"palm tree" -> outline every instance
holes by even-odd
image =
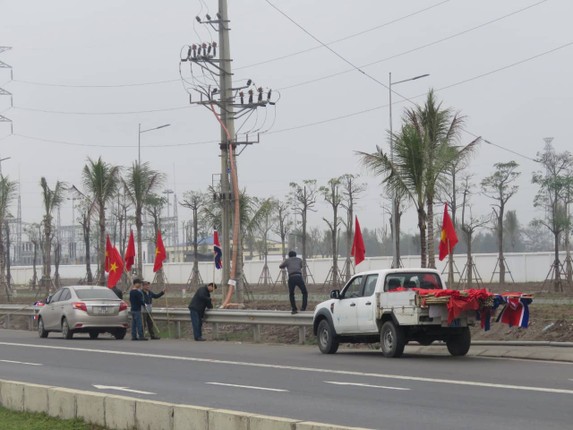
[[[447,108],[442,108],[442,104],[436,101],[433,90],[429,90],[425,104],[414,109],[406,110],[405,120],[413,125],[423,140],[423,147],[425,154],[425,176],[427,217],[430,221],[427,227],[427,240],[428,266],[435,269],[435,262],[433,208],[437,190],[446,179],[445,173],[451,165],[469,156],[477,144],[480,138],[463,147],[455,146],[459,139],[465,118]]]
[[[6,264],[6,256],[5,254],[3,232],[2,226],[4,226],[5,221],[9,214],[7,210],[16,194],[17,188],[16,182],[12,181],[6,176],[6,177],[0,174],[0,285],[5,287],[6,298],[10,298],[10,289],[4,271]]]
[[[405,123],[399,132],[391,137],[394,141],[394,152],[393,161],[379,146],[374,154],[358,152],[362,164],[376,175],[385,176],[382,182],[388,187],[392,195],[396,195],[401,199],[407,196],[415,205],[418,215],[418,227],[420,231],[421,255],[421,267],[426,267],[426,223],[427,217],[425,209],[425,203],[427,198],[426,179],[426,154],[424,150],[424,141],[423,136],[415,126],[409,123]]]
[[[137,234],[137,275],[141,277],[143,272],[142,247],[142,232],[143,222],[142,218],[143,212],[143,207],[149,195],[153,194],[162,186],[165,176],[161,173],[150,168],[149,163],[142,163],[134,162],[128,170],[126,177],[121,180],[123,180],[127,196],[134,206],[135,214],[135,219]]]
[[[82,177],[84,189],[93,201],[98,212],[99,228],[99,235],[98,270],[99,276],[97,281],[99,285],[105,285],[105,254],[106,206],[116,195],[119,183],[119,167],[105,162],[100,158],[95,162],[88,157],[87,163],[84,167],[82,173]]]
[[[55,208],[59,207],[63,201],[66,190],[65,183],[57,181],[53,189],[48,186],[46,179],[42,176],[40,183],[42,190],[43,204],[45,213],[42,221],[44,237],[44,251],[43,274],[41,284],[49,290],[51,282],[51,247],[53,235],[53,229],[52,222],[53,218],[52,213]]]

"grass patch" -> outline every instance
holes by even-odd
[[[0,427],[4,430],[106,430],[106,428],[92,424],[88,424],[83,421],[77,419],[71,420],[63,420],[49,416],[43,413],[18,412],[10,410],[0,406]]]

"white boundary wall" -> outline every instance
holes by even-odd
[[[541,252],[537,253],[506,253],[505,257],[507,265],[515,282],[541,282],[545,280],[551,267],[553,260],[553,252]],[[496,268],[497,254],[473,254],[473,261],[483,282],[490,282],[493,272],[499,272],[499,267]],[[191,275],[193,263],[165,263],[164,268],[168,282],[172,284],[186,284]],[[308,280],[308,284],[321,284],[325,282],[332,264],[332,259],[311,259],[307,261],[312,278]],[[263,260],[245,261],[244,269],[246,280],[254,286],[258,283],[264,264]],[[390,268],[392,257],[368,257],[356,268],[356,272],[366,270]],[[14,266],[10,268],[14,285],[28,284],[32,277],[32,266]],[[204,282],[211,282],[214,276],[217,283],[222,283],[221,270],[215,271],[213,262],[199,262],[199,269]],[[64,279],[82,279],[85,275],[85,265],[60,266],[60,277]],[[461,254],[455,254],[455,263],[458,273],[453,277],[457,281],[466,264],[466,256]],[[402,256],[402,263],[403,267],[419,267],[420,261],[420,256]],[[273,281],[279,277],[279,267],[280,261],[274,260],[268,263],[269,268]],[[153,280],[153,265],[147,263],[144,267],[144,279]],[[443,272],[447,260],[441,262],[437,260],[437,269]],[[497,282],[500,274],[496,273],[493,277],[493,282]],[[344,259],[339,259],[339,269],[344,265]],[[37,268],[39,278],[41,275],[41,264]],[[92,264],[92,270],[95,275],[97,267]],[[506,273],[506,281],[511,281],[510,275]],[[560,257],[562,262],[566,259],[563,253]]]

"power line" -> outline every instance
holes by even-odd
[[[111,88],[132,87],[154,85],[171,83],[175,82],[179,82],[179,79],[167,80],[154,81],[138,83],[114,84],[105,85],[101,84],[68,84],[46,83],[41,82],[24,80],[15,79],[11,82],[22,83],[30,85],[53,87],[76,88],[92,88],[96,89],[101,88]]]
[[[541,0],[541,1],[520,9],[470,28],[434,41],[398,53],[357,67],[361,68],[365,68],[418,51],[468,33],[517,14],[546,2],[547,0]],[[280,91],[294,88],[310,84],[335,77],[352,72],[356,67],[355,68],[333,73],[320,77],[287,86],[288,87],[279,88]],[[295,22],[292,19],[287,17],[291,22]],[[307,34],[311,34],[304,30]]]
[[[5,137],[13,136],[27,139],[71,146],[84,147],[111,148],[137,148],[138,144],[130,145],[118,145],[92,144],[88,144],[73,142],[59,140],[49,139],[38,137],[30,136],[19,134],[14,134]],[[145,148],[154,148],[177,147],[181,147],[198,145],[211,144],[216,144],[221,143],[217,140],[211,140],[209,141],[202,141],[185,143],[173,144],[149,145],[144,145]]]
[[[145,113],[163,112],[180,110],[187,109],[191,108],[193,106],[187,105],[186,106],[165,108],[161,109],[155,109],[135,111],[127,111],[105,112],[91,112],[69,111],[61,111],[35,108],[19,106],[14,106],[14,109],[36,112],[55,114],[78,115],[123,115]]]
[[[165,84],[180,82],[180,79],[176,79],[153,81],[137,83],[113,84],[106,85],[104,84],[69,84],[47,83],[25,80],[20,80],[16,79],[11,82],[22,83],[30,85],[71,88],[113,88],[132,87]],[[339,43],[399,22],[437,7],[449,2],[451,0],[444,0],[437,3],[376,26],[335,40],[328,43],[328,45]],[[234,69],[239,70],[250,68],[295,56],[311,51],[322,48],[322,44],[307,49],[288,54],[240,67]]]
[[[389,21],[377,26],[334,40],[325,45],[331,45],[354,38],[390,25],[422,13],[449,2],[451,0],[445,0],[440,2],[395,19]],[[320,45],[309,48],[288,54],[287,54],[244,66],[235,68],[235,70],[240,70],[262,65],[281,60],[319,49],[323,47],[321,43]]]
[[[517,66],[573,45],[573,41],[532,56],[478,75],[435,89],[438,92],[479,79],[480,78]],[[276,134],[310,127],[324,124],[357,116],[388,107],[388,103],[370,108],[355,112],[321,120],[268,132],[268,134]],[[30,136],[18,135],[20,137],[37,140],[41,140],[53,143],[58,143],[79,146],[85,146],[108,147],[105,145],[96,145],[76,144],[69,142],[39,138]],[[537,160],[509,149],[482,138],[482,140],[486,143],[512,153],[521,157],[534,161]],[[205,141],[201,142],[194,142],[182,144],[164,145],[160,145],[156,147],[169,146],[184,146],[216,143],[216,141]],[[412,100],[425,96],[427,94],[423,93],[409,98],[402,96],[405,101],[415,104]],[[475,137],[480,137],[469,131],[464,129],[464,132]],[[112,147],[122,147],[114,145]],[[129,148],[134,146],[125,146]],[[10,137],[6,135],[4,138]]]

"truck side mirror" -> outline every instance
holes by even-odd
[[[340,297],[340,290],[336,289],[330,292],[330,298],[335,299],[339,299]]]

